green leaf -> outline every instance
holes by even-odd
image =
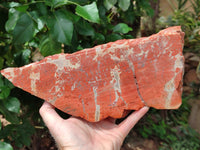
[[[70,19],[73,23],[77,23],[80,19],[80,17],[76,15],[71,12],[66,10],[65,12],[64,10],[64,12],[68,19]]]
[[[55,8],[53,9],[60,7],[69,3],[69,1],[67,0],[52,0],[52,8]]]
[[[51,34],[55,40],[56,39],[58,42],[62,43],[66,43],[64,44],[70,45],[71,43],[71,41],[73,33],[73,24],[71,20],[70,20],[66,14],[64,9],[59,9],[61,10],[56,11],[53,16],[54,20],[52,20],[48,23],[51,29],[50,30]]]
[[[131,2],[130,6],[127,11],[121,13],[121,17],[124,18],[123,21],[124,22],[129,23],[129,24],[138,26],[137,23],[138,18],[141,18],[138,16],[142,16],[140,15],[140,11],[139,10],[135,10],[135,9],[132,3]],[[137,21],[136,22],[136,23],[133,22]],[[139,7],[138,5],[137,7]]]
[[[132,31],[132,27],[131,29],[127,24],[121,23],[117,24],[115,27],[114,25],[113,32],[125,34],[129,32],[130,31]]]
[[[141,9],[145,11],[148,16],[153,17],[154,13],[154,11],[151,6],[149,2],[150,1],[145,0],[147,1],[142,0],[144,1],[139,1],[138,5],[140,8]]]
[[[83,19],[79,20],[80,21],[76,24],[77,26],[77,30],[79,34],[86,36],[94,36],[95,32],[92,26],[90,25],[92,24],[90,24],[84,20]]]
[[[83,5],[88,3],[88,0],[70,0],[70,3],[79,4],[79,5]]]
[[[45,0],[45,4],[48,6],[49,6],[53,9],[64,6],[65,5],[73,4],[78,5],[87,4],[88,2],[88,0]]]
[[[99,33],[95,33],[95,37],[94,35],[93,40],[96,44],[103,44],[105,42],[105,38],[103,34]]]
[[[14,2],[10,2],[9,4],[10,8],[14,8],[19,11],[22,12],[26,12],[26,11],[29,7],[29,5],[21,5],[20,3]]]
[[[68,11],[65,9],[60,9],[59,11],[62,15],[62,16],[71,22],[76,23],[79,21],[80,17],[81,16],[78,16],[69,11]],[[53,24],[54,25],[56,21],[55,14],[49,14],[45,19],[48,27],[51,28],[53,28]]]
[[[118,4],[120,8],[124,11],[128,10],[128,9],[130,5],[130,0],[118,0]]]
[[[19,100],[15,97],[9,97],[8,99],[4,101],[4,105],[8,110],[12,112],[19,113],[20,109],[20,104]]]
[[[10,2],[9,5],[10,9],[11,8],[15,7],[20,6],[20,3],[14,2]]]
[[[29,119],[28,119],[25,114],[25,116],[23,116],[21,122],[20,120],[20,124],[10,124],[4,127],[4,128],[0,133],[0,139],[3,139],[8,140],[8,136],[10,140],[11,139],[15,146],[19,149],[22,147],[26,146],[30,146],[31,140],[32,142],[31,138],[32,136],[35,132],[34,126],[27,120],[31,120]],[[33,117],[35,117],[34,115]]]
[[[15,44],[21,44],[26,42],[32,39],[34,34],[35,29],[35,25],[34,22],[30,16],[26,13],[24,13],[24,14],[20,16],[19,20],[18,20],[13,32],[13,39]]]
[[[117,0],[104,0],[104,3],[103,3],[106,9],[109,10],[111,9],[109,8],[111,8],[116,4]]]
[[[111,34],[110,33],[107,37],[106,35],[106,42],[113,42],[117,40],[122,39],[122,37],[118,34],[113,34],[115,33]]]
[[[147,9],[146,12],[148,16],[153,17],[155,13],[154,10],[155,9]]]
[[[28,64],[30,61],[31,54],[31,50],[27,49],[25,49],[19,52],[14,54],[14,58],[15,62],[18,66],[22,66]]]
[[[100,21],[98,9],[96,3],[97,2],[94,2],[91,4],[83,6],[79,6],[79,4],[76,8],[76,14],[91,22],[98,23],[100,23]]]
[[[30,146],[31,142],[31,136],[34,134],[35,130],[33,126],[32,126],[28,120],[23,120],[23,124],[19,126],[18,125],[17,132],[18,133],[20,133],[19,138],[21,139],[20,141],[23,145]]]
[[[52,40],[51,36],[48,36],[44,37],[41,41],[40,46],[39,44],[39,49],[42,55],[46,57],[47,56],[59,53],[61,52],[61,44],[57,42],[53,39]]]
[[[5,26],[6,31],[9,32],[13,31],[15,27],[20,14],[20,12],[13,8],[10,8],[9,11],[9,18],[6,23]]]
[[[43,29],[43,28],[45,24],[44,20],[41,19],[38,12],[37,11],[33,11],[30,13],[31,15],[37,23],[37,28],[36,26],[34,35]]]
[[[29,62],[29,60],[31,56],[31,50],[30,49],[26,49],[22,51],[22,59],[24,63],[24,64],[28,64]]]
[[[13,82],[11,82],[6,78],[5,77],[4,82],[5,86],[10,87],[8,88],[13,89],[15,86],[11,83]]]
[[[15,7],[16,9],[17,10],[21,12],[26,12],[29,7],[28,5],[23,5]]]
[[[46,16],[48,13],[47,6],[43,3],[37,3],[36,8],[37,8],[37,12],[38,12],[40,16]]]
[[[124,35],[122,36],[126,39],[132,39],[135,38],[131,35]]]
[[[10,88],[6,86],[2,86],[4,87],[0,87],[0,99],[5,99],[9,96],[10,92]]]
[[[6,120],[14,124],[18,124],[19,122],[19,120],[16,114],[16,113],[8,111],[5,107],[2,101],[0,101],[0,112],[5,116]]]
[[[0,141],[0,150],[13,150],[12,146],[9,144],[5,142]]]

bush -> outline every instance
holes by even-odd
[[[125,38],[135,38],[140,26],[140,17],[145,13],[148,15],[153,15],[153,11],[151,8],[148,0],[133,0],[135,1],[125,0],[72,0],[68,1],[64,0],[44,0],[40,1],[32,0],[19,0],[11,1],[0,1],[0,16],[1,20],[0,25],[0,69],[8,67],[17,67],[25,65],[42,58],[40,54],[43,56],[47,56],[63,52],[70,53],[86,48],[92,47],[96,45]],[[10,124],[6,126],[3,125],[0,131],[0,149],[10,150],[14,148],[17,149],[25,146],[30,147],[31,141],[31,137],[36,130],[34,126],[38,125],[43,126],[38,111],[42,101],[35,97],[21,90],[16,88],[6,79],[0,76],[0,112]]]
[[[147,118],[143,118],[142,127],[140,124],[136,125],[136,129],[143,138],[150,138],[160,142],[160,145],[159,150],[166,150],[170,149],[177,150],[181,150],[183,149],[188,150],[192,149],[193,150],[199,150],[200,146],[200,135],[193,129],[188,125],[188,118],[190,114],[190,105],[188,104],[188,100],[191,99],[191,96],[183,96],[182,103],[181,107],[177,110],[159,110],[151,109],[148,116],[145,117]]]
[[[185,37],[184,52],[188,52],[186,51],[192,52],[199,53],[200,45],[199,41],[200,39],[200,19],[199,21],[200,13],[200,0],[192,0],[194,1],[186,0],[177,0],[178,4],[178,7],[174,9],[174,14],[166,18],[162,17],[158,20],[158,29],[163,28],[164,28],[167,26],[173,26],[180,25],[185,33]],[[191,2],[191,5],[192,11],[184,7],[187,2]]]

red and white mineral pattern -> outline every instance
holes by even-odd
[[[128,110],[137,110],[145,106],[153,107],[157,109],[176,109],[181,105],[182,83],[184,60],[182,52],[184,41],[184,34],[181,30],[180,25],[163,30],[156,34],[149,37],[134,39],[126,39],[101,45],[70,54],[59,54],[47,57],[40,61],[18,68],[8,68],[1,71],[2,75],[9,79],[14,85],[30,93],[47,101],[59,109],[71,115],[80,117],[92,122],[96,122],[108,117],[119,118],[123,117]]]

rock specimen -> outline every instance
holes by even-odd
[[[146,105],[152,107],[159,109],[177,109],[181,104],[182,82],[184,59],[182,53],[184,34],[179,26],[171,27],[161,31],[157,34],[144,38],[124,40],[120,40],[97,46],[93,48],[87,49],[71,54],[59,54],[47,57],[40,61],[25,66],[20,68],[8,68],[0,72],[16,86],[26,91],[47,101],[59,109],[69,114],[81,117],[92,122],[96,122],[108,117],[119,118],[123,117],[127,110],[137,110]]]

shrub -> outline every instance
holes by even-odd
[[[133,38],[136,36],[140,26],[140,17],[145,13],[149,15],[153,15],[153,11],[151,8],[148,0],[96,0],[98,1],[90,0],[44,0],[40,1],[34,0],[19,0],[11,1],[0,1],[0,16],[1,20],[0,25],[0,69],[8,67],[19,67],[30,63],[34,60],[38,60],[43,57],[36,57],[40,54],[47,56],[63,52],[70,53],[86,48],[92,47],[96,45],[124,38]],[[0,149],[11,150],[13,145],[14,148],[19,148],[24,146],[30,146],[31,138],[35,131],[34,125],[42,125],[38,112],[41,102],[35,97],[21,90],[16,88],[6,79],[0,76],[0,114],[2,114],[10,124],[1,128],[0,135]]]

